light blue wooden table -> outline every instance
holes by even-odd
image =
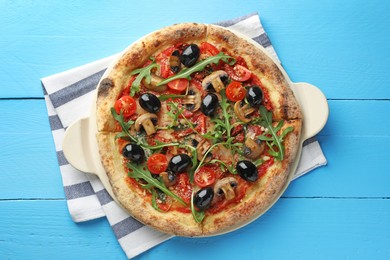
[[[40,78],[72,68],[118,52],[142,35],[164,26],[179,22],[192,21],[210,23],[259,11],[264,26],[286,70],[293,81],[306,81],[318,86],[327,96],[330,108],[330,116],[327,124],[318,137],[329,163],[292,183],[278,203],[262,217],[248,226],[227,235],[204,239],[174,238],[141,255],[140,259],[390,259],[390,85],[388,76],[390,72],[390,1],[342,1],[336,0],[300,1],[205,1],[96,1],[12,1],[0,0],[0,237],[0,259],[125,259],[124,255],[108,223],[104,218],[81,224],[73,223],[68,213],[53,141],[50,131]]]

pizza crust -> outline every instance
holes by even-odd
[[[228,208],[228,209],[206,217],[203,223],[203,234],[206,235],[233,229],[257,217],[259,213],[264,213],[276,200],[287,185],[289,180],[290,170],[296,156],[299,147],[300,133],[302,122],[302,120],[293,120],[291,121],[286,121],[281,131],[290,126],[294,126],[294,131],[290,133],[286,136],[285,143],[286,150],[285,153],[285,159],[281,162],[275,162],[260,179],[253,185],[250,188],[240,203]]]
[[[97,127],[99,132],[106,131],[110,132],[115,130],[115,123],[111,115],[110,110],[113,105],[124,88],[127,87],[131,75],[130,74],[131,71],[144,65],[152,55],[160,51],[173,44],[190,41],[198,41],[206,38],[207,26],[203,24],[191,23],[185,23],[167,27],[152,33],[146,36],[133,44],[126,49],[123,54],[111,69],[109,69],[109,73],[101,81],[98,86],[97,99]]]
[[[302,114],[298,104],[282,72],[266,54],[257,47],[226,29],[216,26],[191,23],[174,25],[150,34],[130,46],[99,83],[97,94],[97,139],[102,162],[110,181],[115,196],[120,205],[136,219],[161,231],[166,233],[183,236],[202,236],[216,234],[240,225],[252,219],[272,205],[287,185],[289,180],[290,168],[295,159],[300,144],[299,140],[302,124]],[[276,162],[266,173],[261,180],[252,185],[242,202],[227,208],[219,213],[207,216],[201,224],[196,223],[191,213],[183,213],[176,211],[162,213],[154,209],[149,201],[145,200],[139,189],[130,187],[126,181],[127,175],[119,147],[115,139],[116,123],[111,114],[110,110],[129,81],[131,71],[144,65],[147,60],[152,56],[175,43],[187,42],[198,43],[206,40],[221,49],[226,49],[230,55],[243,57],[247,62],[248,68],[259,77],[264,88],[270,93],[270,97],[273,107],[273,115],[275,120],[286,119],[284,128],[290,125],[294,126],[294,131],[288,134],[285,139],[285,145],[286,149],[285,158],[282,162]]]
[[[263,50],[228,30],[217,26],[208,25],[207,36],[207,40],[213,43],[221,49],[226,48],[234,57],[241,56],[247,63],[249,71],[250,70],[260,79],[262,84],[267,90],[270,96],[273,107],[273,115],[275,120],[284,119],[297,119],[302,118],[302,113],[291,89],[282,72],[274,62]]]

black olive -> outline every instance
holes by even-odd
[[[263,101],[263,93],[260,87],[259,87],[255,85],[248,89],[246,96],[246,99],[251,106],[254,107],[258,107],[260,106],[262,101]]]
[[[156,113],[160,110],[161,106],[161,102],[160,101],[154,94],[148,93],[143,93],[139,98],[139,104],[140,104],[142,108],[151,113]]]
[[[201,111],[207,116],[212,116],[218,107],[219,105],[219,101],[217,95],[213,94],[214,93],[210,93],[206,95],[202,101],[200,108]]]
[[[251,182],[255,182],[258,178],[258,171],[256,166],[251,162],[247,160],[243,160],[236,163],[236,169],[238,173],[243,179]]]
[[[183,65],[187,67],[190,67],[194,65],[198,59],[200,55],[200,51],[199,47],[195,44],[191,44],[185,48],[180,56],[180,60]]]
[[[210,207],[212,201],[214,196],[214,192],[212,188],[211,187],[207,187],[199,190],[199,191],[195,193],[193,201],[195,206],[200,210],[204,210]]]
[[[145,159],[145,153],[143,149],[139,145],[131,143],[129,143],[124,147],[122,151],[122,155],[126,158],[135,163],[142,163]]]
[[[178,173],[185,172],[188,168],[188,167],[192,166],[192,162],[190,156],[189,156],[186,154],[178,154],[171,158],[171,159],[168,165],[168,170],[172,171],[174,173]]]

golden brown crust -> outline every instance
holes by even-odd
[[[115,131],[115,124],[111,116],[110,109],[113,105],[123,89],[127,86],[130,78],[131,77],[130,72],[135,69],[140,67],[153,55],[157,52],[162,50],[168,46],[177,43],[205,39],[207,30],[206,25],[194,23],[184,23],[167,27],[152,33],[134,43],[125,50],[123,54],[102,80],[99,84],[97,98],[97,119],[98,131]]]
[[[145,196],[146,192],[138,188],[131,188],[126,181],[127,172],[123,166],[123,158],[119,152],[120,148],[118,144],[115,140],[115,133],[97,133],[97,137],[100,155],[101,155],[103,165],[109,178],[113,192],[118,202],[126,211],[130,212],[132,216],[140,222],[166,233],[178,235],[193,236],[198,236],[202,235],[202,229],[201,225],[195,222],[191,214],[186,213],[182,213],[178,211],[171,211],[168,213],[163,213],[158,211],[152,207],[150,201],[145,200]]]
[[[260,80],[262,84],[267,90],[270,96],[273,107],[274,119],[293,119],[302,118],[302,114],[299,106],[290,87],[282,72],[272,59],[266,54],[264,49],[260,45],[255,45],[240,37],[227,29],[209,24],[207,32],[207,39],[212,42],[221,49],[225,48],[229,53],[235,57],[242,56],[247,63],[248,67]]]
[[[108,176],[116,198],[124,209],[141,222],[151,226],[163,232],[183,236],[203,236],[221,233],[256,217],[261,214],[273,204],[287,185],[291,166],[295,159],[300,143],[300,135],[302,124],[302,115],[298,104],[280,68],[261,49],[226,29],[216,26],[196,24],[178,24],[163,29],[148,35],[128,48],[121,57],[107,73],[99,85],[97,97],[97,119],[98,129],[97,138],[102,162]],[[215,45],[218,49],[226,51],[234,57],[241,56],[246,60],[248,67],[261,81],[262,86],[268,90],[273,108],[273,115],[275,120],[286,119],[283,129],[289,126],[294,126],[294,131],[288,134],[285,139],[286,152],[284,161],[274,163],[263,176],[261,180],[252,185],[240,203],[228,207],[219,213],[208,215],[201,224],[196,223],[191,213],[182,213],[178,211],[171,211],[164,213],[155,210],[145,198],[145,194],[136,188],[131,188],[126,181],[127,174],[123,165],[123,158],[120,154],[118,144],[114,139],[116,128],[115,122],[110,113],[110,109],[128,83],[131,71],[142,66],[149,58],[172,44],[184,42],[200,42],[207,41]]]

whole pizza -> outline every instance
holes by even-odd
[[[230,31],[219,26],[191,23],[185,23],[167,27],[146,36],[130,46],[107,72],[98,87],[96,116],[98,129],[97,138],[102,163],[108,176],[116,199],[134,218],[163,232],[184,236],[201,236],[219,234],[252,219],[271,206],[279,196],[289,181],[289,171],[298,151],[302,122],[301,110],[285,78],[277,65],[259,47]]]

